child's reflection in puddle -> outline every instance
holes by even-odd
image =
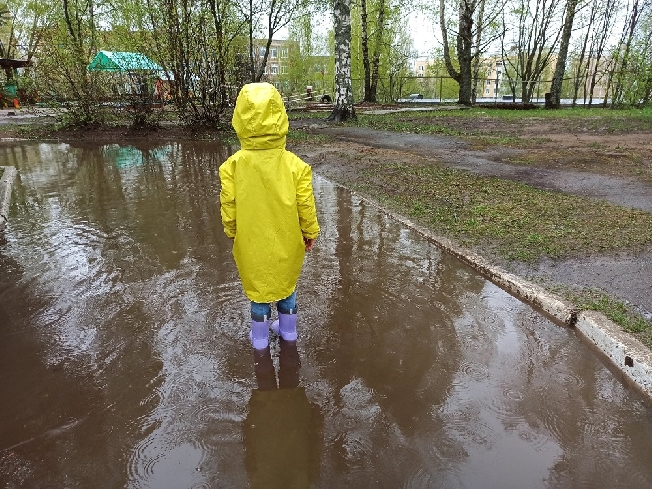
[[[309,402],[304,388],[299,385],[299,373],[300,361],[296,342],[287,342],[279,338],[280,345],[278,383],[270,349],[254,350],[255,372],[258,388],[253,390],[249,403],[249,411],[245,421],[244,436],[246,451],[246,464],[252,488],[262,487],[306,488],[312,485],[318,478],[322,436],[323,417],[318,406]]]

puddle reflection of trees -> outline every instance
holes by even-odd
[[[324,241],[320,245],[334,248],[333,259],[314,265],[322,276],[310,278],[309,282],[330,283],[337,277],[335,291],[321,310],[328,341],[319,344],[318,363],[323,366],[322,377],[329,383],[328,390],[335,398],[332,407],[333,425],[326,429],[326,444],[330,445],[330,474],[345,474],[349,471],[369,472],[370,477],[383,477],[402,485],[407,474],[422,471],[424,457],[431,468],[439,467],[465,456],[461,446],[443,432],[436,410],[444,403],[459,362],[459,345],[453,321],[462,313],[459,299],[463,294],[480,292],[485,281],[475,274],[459,273],[461,264],[444,256],[418,236],[407,231],[346,191],[337,190],[334,197],[336,229],[326,227]],[[435,437],[437,446],[424,440]],[[426,451],[415,456],[415,451]]]

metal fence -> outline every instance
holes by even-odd
[[[428,77],[404,76],[393,79],[387,78],[379,79],[377,95],[378,101],[387,102],[444,103],[453,103],[457,101],[459,96],[459,84],[449,76],[432,76]],[[522,85],[520,81],[516,84],[515,97],[505,76],[499,78],[479,78],[476,87],[476,103],[485,103],[522,102]],[[545,94],[550,91],[551,80],[536,80],[534,84],[530,103],[539,104],[545,104]],[[567,104],[572,103],[575,86],[575,79],[568,78],[563,80],[562,89],[562,103]],[[575,101],[576,105],[586,105],[589,101],[589,91],[585,84],[585,80],[579,80],[577,97]],[[353,84],[354,100],[359,101],[364,99],[364,79],[352,79]],[[602,104],[604,97],[604,88],[599,84],[594,90],[592,105]]]

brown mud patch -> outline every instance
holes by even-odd
[[[312,165],[316,173],[351,188],[369,184],[368,170],[394,164],[432,165],[460,169],[520,182],[549,190],[574,194],[613,202],[626,207],[633,207],[652,212],[652,186],[647,185],[644,178],[636,178],[628,171],[610,167],[612,160],[600,162],[603,171],[595,172],[596,167],[587,156],[583,159],[575,158],[569,166],[552,157],[544,150],[533,151],[529,165],[505,163],[507,159],[517,156],[520,151],[512,148],[490,147],[483,151],[476,150],[464,139],[442,136],[407,134],[399,134],[354,127],[320,125],[317,121],[304,121],[300,124],[312,132],[330,136],[328,142],[311,141],[292,144],[291,148]],[[623,302],[648,319],[652,320],[652,244],[641,249],[595,254],[582,254],[557,260],[546,258],[533,263],[507,260],[499,255],[493,243],[476,243],[471,249],[511,272],[543,284],[553,290],[560,287],[597,289]],[[640,143],[646,145],[645,137],[641,133]],[[398,193],[407,189],[396,189]],[[608,158],[619,158],[615,155]]]

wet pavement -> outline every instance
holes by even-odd
[[[322,235],[307,258],[298,289],[300,338],[296,345],[273,340],[270,353],[254,356],[248,342],[248,308],[219,219],[217,167],[231,151],[214,143],[188,142],[146,146],[46,143],[11,143],[0,147],[0,160],[18,168],[7,232],[0,249],[0,487],[128,487],[132,488],[231,487],[445,487],[449,488],[652,487],[652,408],[635,392],[623,386],[573,332],[552,323],[420,237],[347,192],[316,176],[315,188]]]

